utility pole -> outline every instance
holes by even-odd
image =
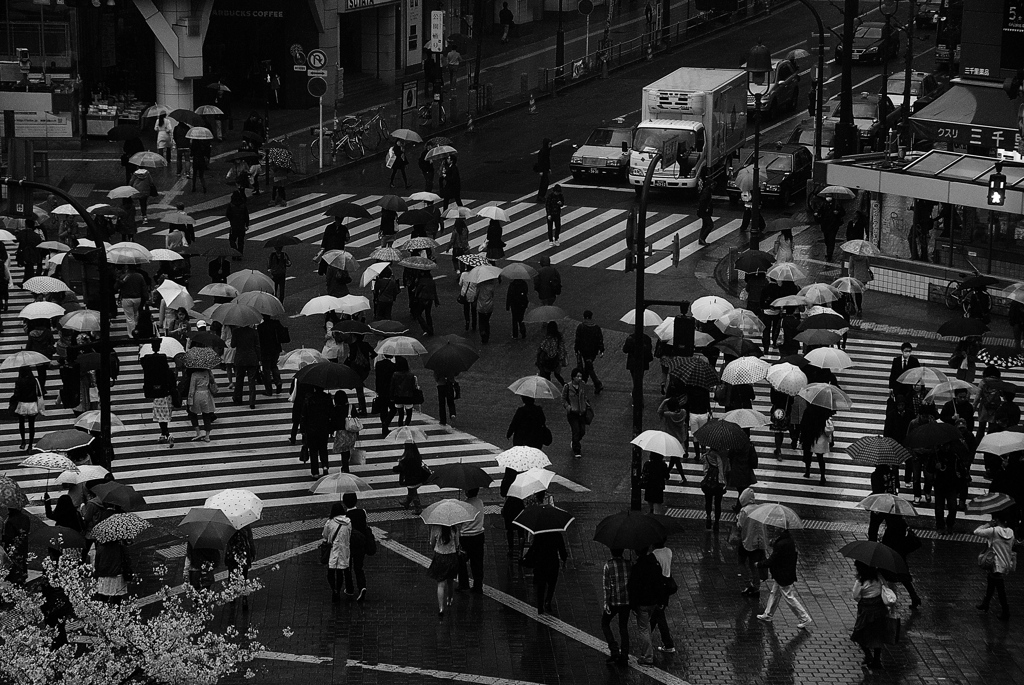
[[[843,40],[840,53],[842,55],[839,121],[836,126],[834,147],[836,159],[846,155],[858,153],[859,134],[853,118],[852,92],[853,88],[852,69],[852,58],[853,38],[855,30],[855,23],[859,6],[858,0],[845,0],[844,9]],[[824,82],[818,86],[823,89]],[[818,112],[819,118],[822,113]]]
[[[910,143],[910,128],[909,119],[911,114],[910,103],[912,88],[912,80],[914,48],[914,33],[917,10],[917,0],[910,0],[910,10],[907,25],[907,45],[904,88],[901,119],[902,137],[903,143],[909,147]]]

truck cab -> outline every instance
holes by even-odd
[[[662,188],[692,188],[696,186],[696,172],[704,150],[705,137],[703,125],[699,122],[680,120],[649,120],[641,123],[635,131],[630,156],[630,183],[637,186],[642,185],[648,165],[653,155],[662,150],[662,146],[667,142],[674,139],[678,142],[678,163],[662,169],[656,169],[652,181],[652,186]]]

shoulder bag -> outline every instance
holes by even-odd
[[[341,524],[338,524],[338,526],[330,541],[321,541],[319,548],[319,560],[322,565],[327,565],[329,562],[331,552],[335,541],[341,529]]]

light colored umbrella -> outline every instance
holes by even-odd
[[[92,239],[80,238],[78,241],[78,247],[84,247],[93,248],[97,247],[96,243]],[[108,242],[104,242],[103,246],[105,250],[109,249],[113,246]]]
[[[477,284],[492,280],[498,279],[502,275],[502,270],[495,266],[487,264],[475,267],[465,276],[468,282]]]
[[[307,348],[300,348],[282,354],[278,361],[278,368],[281,370],[291,370],[296,371],[307,365],[324,361],[322,354],[319,351]]]
[[[750,519],[772,527],[787,529],[798,529],[803,528],[802,522],[798,515],[790,508],[780,504],[774,503],[767,503],[759,506],[752,510],[748,515]]]
[[[1001,456],[1014,452],[1024,450],[1024,433],[1011,432],[1007,431],[1001,431],[999,432],[986,434],[979,443],[976,449],[977,452],[988,453]]]
[[[197,126],[190,129],[185,135],[186,139],[193,140],[213,140],[214,136],[212,131],[208,128],[200,126]]]
[[[54,241],[42,241],[37,247],[40,249],[46,250],[50,252],[68,252],[71,250],[70,246],[60,242]]]
[[[228,284],[234,287],[241,293],[257,290],[273,294],[274,292],[274,284],[271,278],[261,272],[249,269],[245,269],[228,275],[226,280]]]
[[[381,341],[375,349],[378,355],[397,356],[415,356],[423,354],[427,354],[427,350],[419,341],[414,338],[406,336],[391,336]]]
[[[949,378],[945,373],[929,367],[914,367],[904,372],[897,378],[897,382],[911,385],[915,385],[920,382],[925,385],[936,385],[949,382]],[[975,387],[963,381],[959,381],[969,387]]]
[[[434,193],[425,191],[421,191],[411,194],[408,200],[413,201],[431,203],[438,202],[442,200],[440,196]],[[454,207],[458,207],[458,205],[454,205]],[[467,212],[469,211],[467,207]]]
[[[165,105],[157,103],[147,108],[142,114],[142,118],[156,118],[162,115],[166,116],[169,115],[172,110],[171,108]]]
[[[768,370],[766,377],[773,388],[790,396],[794,396],[800,393],[800,391],[808,385],[808,379],[805,373],[797,366],[787,362],[774,365]]]
[[[67,314],[60,319],[60,327],[79,332],[95,332],[100,330],[101,320],[101,312],[90,309],[84,309],[71,312]]]
[[[94,526],[88,536],[100,543],[119,541],[128,542],[135,539],[141,532],[153,526],[133,513],[125,512],[112,515]]]
[[[550,460],[542,450],[535,448],[522,445],[515,446],[496,455],[496,460],[500,466],[520,472],[526,471],[532,468],[541,468],[551,465]]]
[[[798,295],[806,297],[809,303],[821,305],[836,301],[840,298],[841,294],[839,290],[828,284],[822,283],[815,283],[804,287],[798,293]]]
[[[722,381],[734,385],[741,385],[757,383],[765,379],[771,367],[768,361],[751,356],[745,356],[734,360],[727,364],[723,370],[721,376]]]
[[[718,329],[724,332],[730,327],[739,329],[745,334],[753,336],[760,336],[765,328],[764,324],[756,314],[749,310],[741,308],[735,308],[725,313],[715,320],[715,324]]]
[[[399,444],[412,443],[426,443],[428,439],[426,434],[423,430],[409,426],[403,426],[392,430],[385,438],[386,442]]]
[[[779,281],[789,281],[793,282],[807,278],[806,273],[799,267],[795,264],[791,262],[779,262],[770,268],[766,275],[768,279]]]
[[[663,323],[663,319],[656,313],[649,309],[643,309],[643,326],[657,326]],[[631,325],[634,325],[636,321],[636,309],[631,309],[620,318],[620,322]]]
[[[671,344],[674,342],[675,317],[668,317],[654,329],[654,333],[659,339]],[[694,331],[694,341],[695,347],[703,347],[714,342],[714,338],[708,334],[700,331]]]
[[[194,218],[182,211],[178,210],[178,211],[171,212],[161,217],[160,222],[178,226],[193,225],[195,222]]]
[[[365,311],[370,311],[372,308],[368,299],[363,296],[349,294],[339,298],[339,303],[335,311],[352,316]]]
[[[125,185],[123,186],[119,186],[108,192],[107,197],[109,199],[114,199],[137,198],[142,194],[138,190],[131,186]]]
[[[797,295],[789,295],[772,301],[771,306],[776,308],[783,307],[802,307],[810,304],[805,297]]]
[[[770,423],[769,417],[757,410],[743,408],[727,412],[721,416],[721,420],[733,423],[745,429],[760,428],[766,426]]]
[[[692,302],[691,307],[691,313],[694,319],[698,321],[706,322],[718,319],[736,307],[723,298],[711,295],[702,297]]]
[[[285,315],[285,309],[282,303],[273,295],[260,291],[251,291],[240,294],[236,301],[240,304],[250,306],[265,316],[270,317],[280,317]]]
[[[824,383],[811,383],[801,390],[798,394],[810,403],[833,411],[848,410],[852,408],[852,401],[848,395],[840,389],[830,384]]]
[[[503,210],[497,206],[489,205],[477,210],[476,215],[482,217],[503,222],[507,222],[510,220],[508,214]]]
[[[467,207],[453,205],[446,210],[445,210],[441,216],[444,219],[470,219],[473,215],[471,210]]]
[[[109,472],[105,467],[98,465],[85,464],[77,466],[77,472],[73,471],[66,471],[57,476],[55,480],[55,484],[59,485],[83,483],[94,480],[102,480]]]
[[[310,488],[310,492],[317,494],[324,494],[339,495],[351,492],[358,493],[372,490],[372,486],[363,479],[351,473],[336,472],[322,477],[314,484]]]
[[[164,355],[171,359],[178,355],[184,353],[185,349],[177,339],[165,336],[160,338],[159,353]],[[139,359],[154,354],[153,345],[148,342],[140,347],[139,352]]]
[[[351,273],[355,273],[358,269],[358,262],[354,256],[346,250],[327,250],[320,259],[329,265],[339,269],[343,269]]]
[[[844,351],[836,348],[824,347],[819,347],[806,354],[805,357],[811,364],[820,368],[827,369],[838,372],[853,366],[853,359]]]
[[[378,278],[381,272],[391,264],[387,261],[382,261],[370,265],[365,268],[361,277],[360,283],[362,287],[367,287]]]
[[[411,130],[403,128],[396,129],[391,132],[391,137],[411,143],[422,143],[423,141],[419,134]]]
[[[152,261],[148,254],[144,255],[139,251],[120,248],[111,248],[107,253],[106,258],[109,263],[120,265],[136,265],[147,264]]]
[[[967,512],[971,513],[990,514],[1005,510],[1014,506],[1015,502],[1013,498],[1004,493],[992,492],[973,498],[967,505]]]
[[[426,154],[425,159],[427,161],[433,161],[453,154],[457,154],[457,150],[449,145],[441,145],[434,147]]]
[[[50,359],[38,352],[23,350],[7,357],[0,365],[0,370],[7,370],[25,367],[34,367],[44,365],[49,365]]]
[[[75,207],[70,204],[63,204],[50,211],[51,216],[66,217],[79,217],[79,212]]]
[[[164,300],[168,309],[176,309],[180,307],[187,309],[193,309],[195,305],[193,298],[191,297],[186,288],[168,279],[167,279],[156,289]]]
[[[45,301],[28,303],[18,314],[19,319],[33,320],[38,319],[50,319],[62,316],[65,312],[64,308],[54,303]]]
[[[79,415],[74,424],[74,427],[91,432],[100,430],[101,418],[101,412],[98,410],[90,410]],[[123,421],[113,413],[110,415],[111,429],[112,433],[122,432],[125,428]]]
[[[170,262],[184,260],[183,256],[173,250],[161,248],[151,250],[151,255],[152,261],[163,261]]]
[[[57,253],[51,255],[46,261],[49,263],[56,265],[61,265],[64,260],[67,256],[67,253]]]
[[[514,262],[507,265],[501,269],[501,275],[511,280],[531,280],[537,276],[537,270],[527,264],[520,262]]]
[[[12,233],[6,229],[0,229],[0,242],[17,242],[18,238]]]
[[[204,507],[218,509],[223,512],[236,530],[240,529],[261,519],[264,504],[256,494],[248,490],[242,489],[227,489],[210,497],[204,502]]]
[[[847,254],[862,256],[878,256],[882,254],[880,250],[873,244],[865,240],[859,239],[849,240],[840,245],[840,249]]]
[[[507,387],[516,395],[531,397],[535,399],[561,399],[561,390],[550,381],[537,375],[520,378]]]
[[[445,499],[428,506],[419,515],[426,525],[454,526],[472,521],[476,516],[476,511],[466,502],[454,499]]]
[[[883,494],[874,494],[870,495],[858,502],[857,506],[868,511],[886,514],[897,514],[903,516],[916,516],[919,514],[910,501],[888,493]]]
[[[508,492],[507,496],[514,497],[524,500],[530,496],[543,491],[547,490],[556,474],[544,468],[532,468],[519,474],[510,486]]]
[[[839,199],[852,199],[857,196],[849,189],[844,187],[833,185],[831,185],[818,192],[818,196],[830,196]]]
[[[631,440],[631,444],[638,446],[644,451],[653,452],[668,457],[683,457],[685,452],[684,447],[678,439],[664,431],[656,430],[646,430],[641,433]]]
[[[979,387],[972,384],[958,379],[951,379],[945,382],[940,383],[930,390],[925,397],[926,400],[930,400],[936,403],[945,402],[954,399],[956,392],[962,390],[966,390],[969,394],[971,398],[976,398],[979,391]]]
[[[203,105],[195,109],[195,113],[201,116],[214,116],[223,115],[224,111],[220,108],[214,105]]]
[[[842,293],[855,294],[864,293],[864,285],[857,279],[850,277],[841,277],[833,282],[830,286]]]
[[[300,311],[300,315],[307,316],[322,314],[335,311],[339,305],[340,298],[326,295],[315,297],[306,302]]]
[[[207,296],[235,298],[239,295],[239,291],[234,287],[225,283],[211,283],[204,286],[200,289],[198,294]]]
[[[36,276],[27,280],[23,283],[22,288],[34,294],[43,294],[67,292],[71,292],[71,288],[61,280],[47,276]]]
[[[145,151],[136,153],[129,158],[129,163],[139,167],[143,167],[158,168],[167,166],[167,160],[160,154],[154,152]]]

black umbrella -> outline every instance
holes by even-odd
[[[877,466],[882,465],[897,466],[911,458],[912,454],[893,438],[877,436],[865,436],[855,441],[847,447],[847,453],[854,463],[870,466]]]
[[[275,236],[268,240],[264,241],[264,248],[275,248],[278,246],[285,247],[302,243],[302,241],[296,236],[285,234]]]
[[[840,316],[836,314],[824,313],[820,313],[809,317],[802,322],[797,330],[802,331],[822,329],[825,330],[842,329],[850,325]]]
[[[181,123],[183,123],[191,127],[198,126],[205,126],[205,121],[203,117],[197,114],[192,110],[179,108],[172,111],[167,115],[171,118]]]
[[[434,223],[438,220],[436,215],[429,211],[424,209],[417,209],[404,212],[397,219],[397,224],[407,225],[430,224]]]
[[[445,375],[455,375],[469,369],[479,357],[478,353],[467,346],[447,342],[428,356],[424,363],[425,368],[432,370]]]
[[[204,250],[203,255],[211,259],[222,257],[240,257],[241,253],[235,248],[217,242]]]
[[[974,336],[980,336],[988,330],[988,326],[980,319],[961,317],[959,318],[950,320],[942,324],[937,331],[939,335],[946,337],[956,337],[960,338]]]
[[[368,334],[372,332],[368,324],[362,321],[354,319],[349,319],[339,322],[332,330],[343,333],[356,334]]]
[[[790,355],[780,358],[775,364],[788,363],[801,368],[811,366],[813,365],[802,355]]]
[[[911,431],[908,435],[905,444],[908,449],[932,449],[962,438],[960,431],[954,425],[941,422],[935,422],[919,426]]]
[[[775,260],[774,256],[760,250],[746,250],[737,257],[735,264],[736,269],[741,270],[747,273],[754,273],[765,272],[774,264]]]
[[[839,341],[843,336],[830,330],[820,329],[811,329],[798,333],[794,339],[809,345],[820,346],[826,346],[834,344]]]
[[[905,561],[896,551],[882,543],[864,540],[858,540],[847,544],[840,549],[840,553],[846,557],[878,569],[898,574],[907,574],[908,570]]]
[[[749,438],[743,430],[735,423],[718,419],[711,419],[703,426],[693,433],[694,441],[723,453],[732,450],[746,450],[749,445]]]
[[[330,362],[318,362],[307,366],[301,369],[295,374],[295,378],[298,383],[316,386],[327,389],[336,389],[355,388],[362,385],[362,381],[357,373],[346,365]]]
[[[748,356],[763,357],[763,352],[759,346],[752,342],[742,337],[734,336],[730,337],[716,343],[713,346],[733,356],[738,357]]]
[[[665,539],[669,532],[663,524],[652,516],[641,512],[628,510],[611,515],[605,518],[597,524],[594,540],[602,543],[613,549],[643,549],[651,545],[656,544]]]
[[[119,507],[124,511],[132,511],[146,504],[144,497],[132,487],[113,481],[108,481],[95,486],[91,490],[98,501],[106,505]]]
[[[990,388],[1002,392],[1011,392],[1016,394],[1021,392],[1022,388],[1019,386],[1004,380],[996,378],[986,378],[984,381],[986,388]]]
[[[123,141],[136,139],[141,137],[141,129],[137,126],[130,124],[120,124],[113,127],[108,131],[107,136],[108,140],[115,141]]]
[[[191,340],[194,347],[205,347],[221,351],[226,350],[226,343],[222,338],[207,330],[200,330],[189,334],[188,336]]]
[[[978,275],[980,276],[973,276],[961,282],[961,287],[965,289],[979,289],[998,284],[998,280],[990,276]]]
[[[367,219],[371,218],[370,213],[362,206],[349,202],[340,202],[327,209],[324,213],[328,216],[336,218],[360,218]]]
[[[547,532],[564,532],[574,520],[573,516],[563,509],[548,505],[531,505],[518,515],[514,523],[534,535]]]
[[[237,151],[224,158],[227,161],[233,162],[235,161],[244,160],[248,162],[259,161],[260,154],[254,151]]]
[[[451,464],[445,464],[435,467],[432,474],[427,482],[443,488],[455,488],[463,490],[489,486],[493,479],[479,466],[459,462]]]

